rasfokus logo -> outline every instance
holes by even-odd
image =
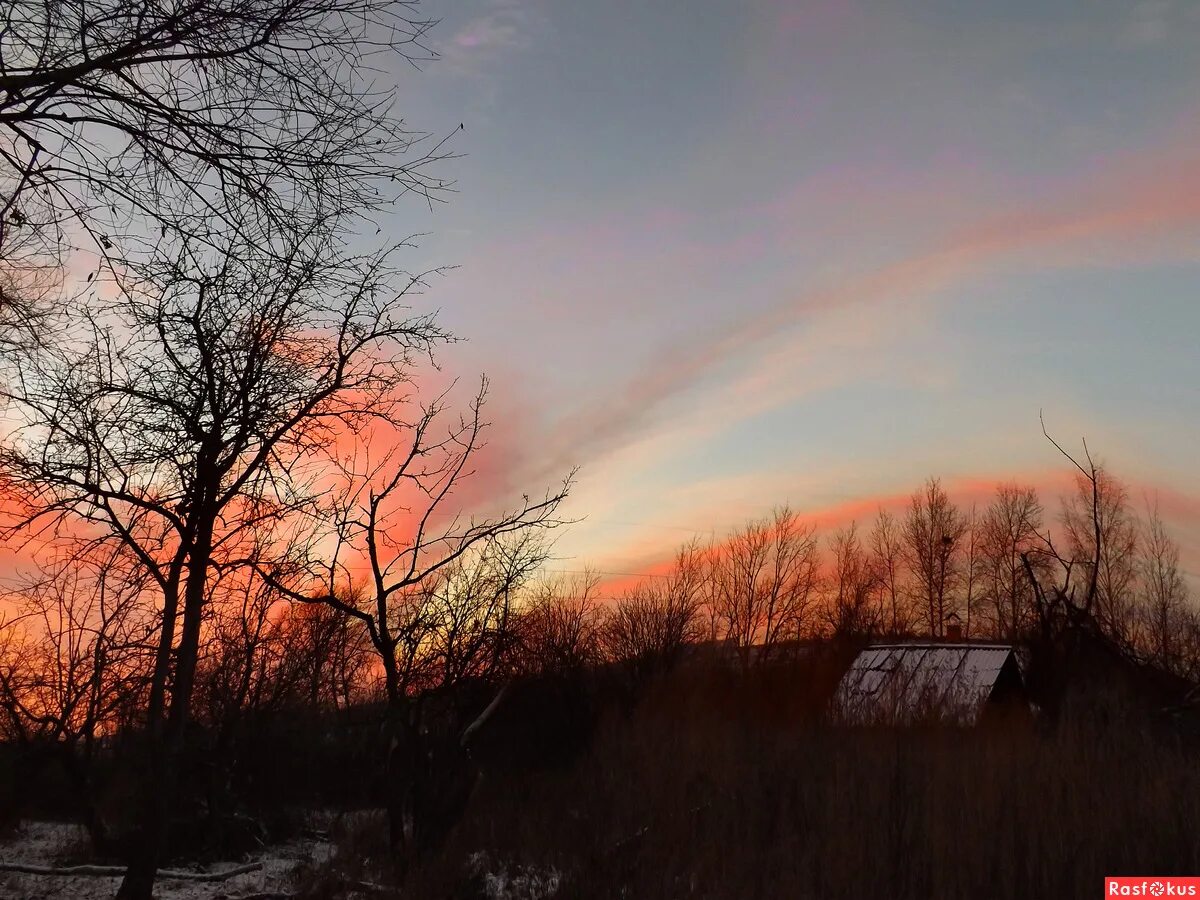
[[[1200,877],[1138,876],[1107,876],[1105,882],[1105,897],[1144,897],[1148,898],[1193,897],[1200,897]]]

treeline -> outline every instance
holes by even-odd
[[[1034,488],[1001,483],[984,509],[957,507],[936,478],[921,485],[900,517],[882,508],[866,531],[856,521],[823,537],[795,511],[784,507],[709,544],[690,543],[679,549],[669,570],[610,598],[599,574],[544,575],[545,545],[527,535],[463,556],[406,590],[384,624],[397,636],[385,666],[359,597],[307,603],[251,572],[214,582],[204,608],[195,685],[195,717],[207,726],[227,730],[242,716],[298,707],[340,709],[387,700],[390,676],[398,696],[410,698],[464,684],[568,672],[611,662],[648,675],[671,668],[692,645],[705,645],[746,667],[784,657],[804,642],[822,638],[945,637],[948,617],[959,617],[962,637],[1019,641],[1031,636],[1039,621],[1038,589],[1061,569],[1069,588],[1081,588],[1095,571],[1096,600],[1092,614],[1107,635],[1136,656],[1183,677],[1195,677],[1200,659],[1200,617],[1190,601],[1176,545],[1153,506],[1140,518],[1123,484],[1101,468],[1098,472],[1100,555],[1096,563],[1090,482],[1080,475],[1051,524]],[[6,597],[13,614],[0,632],[0,732],[8,741],[60,741],[86,748],[103,736],[142,725],[152,681],[157,610],[121,552],[75,553],[47,566],[38,579]]]
[[[689,543],[680,549],[668,574],[646,578],[619,597],[597,602],[600,578],[588,574],[542,586],[530,607],[544,659],[559,665],[580,660],[674,660],[684,644],[705,642],[723,646],[745,666],[783,656],[799,642],[821,638],[946,637],[947,620],[956,619],[961,637],[1015,642],[1028,639],[1046,613],[1038,591],[1061,577],[1065,591],[1083,594],[1095,573],[1095,598],[1089,612],[1103,632],[1131,654],[1180,676],[1195,677],[1200,670],[1200,614],[1191,602],[1177,546],[1152,503],[1139,516],[1126,485],[1098,466],[1094,477],[1080,472],[1054,514],[1048,514],[1034,487],[999,483],[985,507],[956,505],[936,477],[914,492],[900,516],[882,508],[866,530],[855,521],[823,537],[794,510],[784,507],[709,544]]]
[[[947,637],[947,618],[959,617],[964,637],[1003,639],[1034,649],[1039,704],[1049,711],[1071,680],[1097,703],[1114,675],[1146,696],[1135,705],[1156,715],[1185,696],[1200,671],[1200,630],[1175,545],[1152,504],[1140,516],[1125,485],[1089,462],[1051,515],[1032,488],[1001,483],[983,509],[957,506],[936,478],[920,486],[900,515],[881,510],[866,529],[853,522],[827,536],[786,507],[708,544],[685,544],[668,570],[611,598],[599,575],[548,576],[547,519],[529,501],[513,515],[446,526],[422,538],[429,517],[413,519],[411,497],[391,505],[395,468],[271,513],[292,525],[285,541],[240,543],[218,553],[204,583],[188,712],[175,762],[181,780],[164,823],[160,857],[238,852],[297,828],[296,806],[385,808],[392,878],[434,864],[468,814],[483,758],[510,759],[567,747],[566,760],[588,759],[607,709],[637,710],[667,683],[703,693],[706,703],[803,711],[812,723],[852,649],[874,638]],[[162,586],[128,539],[67,533],[58,536],[37,575],[5,597],[13,613],[0,628],[0,800],[9,817],[33,810],[79,817],[101,855],[125,860],[136,854],[138,800],[152,753],[154,691],[175,695],[182,643],[172,642],[164,681]],[[469,422],[465,440],[431,472],[459,473],[477,442]],[[226,535],[249,529],[254,518],[229,518]],[[610,778],[646,775],[605,763]]]
[[[1048,624],[1052,590],[1082,607],[1088,586],[1095,587],[1088,618],[1127,656],[1193,681],[1200,665],[1200,626],[1179,563],[1179,551],[1153,507],[1139,518],[1124,485],[1098,467],[1093,479],[1081,474],[1051,523],[1034,489],[1001,483],[985,508],[961,509],[934,478],[918,488],[900,517],[882,509],[865,532],[854,521],[824,538],[796,512],[784,507],[709,544],[686,544],[668,571],[610,598],[599,575],[545,576],[546,547],[537,532],[524,529],[470,548],[387,598],[386,618],[371,618],[371,590],[328,598],[300,597],[250,566],[213,580],[204,604],[191,714],[210,751],[233,767],[248,733],[273,717],[375,709],[415,747],[461,735],[502,686],[530,679],[563,678],[614,665],[630,685],[647,685],[692,653],[745,670],[787,660],[816,639],[856,643],[874,638],[945,637],[947,617],[959,616],[964,637],[1030,641]],[[16,612],[0,631],[0,737],[28,748],[60,747],[84,804],[92,788],[89,770],[95,757],[143,732],[154,681],[160,610],[127,554],[102,541],[92,553],[76,548],[7,600]],[[408,785],[415,774],[391,758],[371,761]],[[101,819],[90,816],[99,845],[112,844]]]

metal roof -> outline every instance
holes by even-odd
[[[860,653],[840,683],[834,701],[834,713],[845,722],[897,724],[928,718],[971,724],[977,720],[994,688],[1003,666],[1013,655],[1013,647],[1001,644],[926,643],[872,645]]]

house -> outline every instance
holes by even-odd
[[[933,720],[972,726],[1005,710],[1028,713],[1029,707],[1023,678],[1013,646],[1005,644],[939,641],[871,645],[859,653],[839,684],[833,702],[834,717],[845,724],[905,724]]]

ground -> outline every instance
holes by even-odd
[[[292,875],[299,867],[322,861],[329,854],[329,845],[316,840],[297,840],[268,848],[246,860],[232,861],[205,868],[177,867],[190,871],[219,871],[252,862],[262,862],[262,869],[213,883],[160,879],[155,891],[158,900],[235,900],[240,897],[271,892],[286,893],[291,887]],[[86,861],[86,835],[78,825],[54,822],[24,822],[15,836],[0,842],[0,862],[17,862],[41,866],[75,865]],[[0,872],[0,897],[25,900],[77,900],[114,896],[120,877],[34,875]]]

